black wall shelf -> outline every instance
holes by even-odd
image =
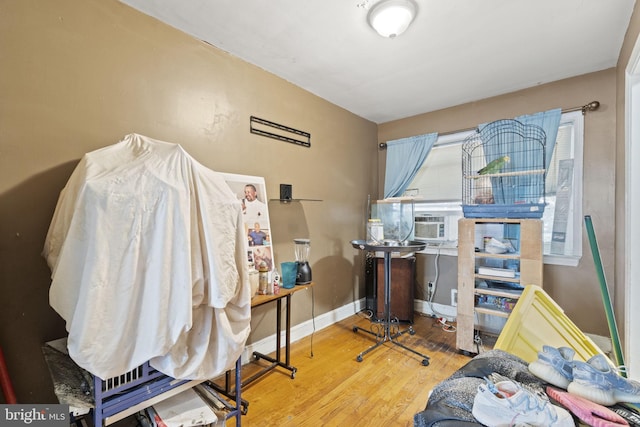
[[[280,199],[270,199],[270,201],[278,201],[282,203],[296,202],[301,201],[323,201],[318,199],[292,198],[292,184],[280,184]]]
[[[296,202],[307,201],[311,201],[320,202],[324,200],[316,199],[271,199],[268,201],[278,201],[282,203]]]

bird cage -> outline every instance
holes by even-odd
[[[544,211],[545,203],[545,156],[546,134],[541,127],[534,125],[526,125],[516,120],[498,120],[479,128],[463,141],[462,156],[463,191],[462,200],[464,216],[474,218],[541,218]]]

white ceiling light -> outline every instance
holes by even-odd
[[[415,17],[417,10],[416,4],[411,0],[381,0],[372,7],[368,14],[368,22],[381,36],[392,38],[402,34],[409,26]]]

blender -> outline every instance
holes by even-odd
[[[311,269],[308,262],[310,250],[310,239],[294,239],[295,247],[295,254],[297,269],[296,284],[306,284],[311,283],[312,279],[312,274]]]

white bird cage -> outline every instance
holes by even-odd
[[[541,127],[534,125],[526,125],[516,120],[498,120],[479,128],[463,142],[462,155],[463,192],[462,196],[463,212],[465,217],[478,218],[539,218],[543,215],[545,204],[545,156],[546,134]],[[501,163],[492,168],[496,162]]]

